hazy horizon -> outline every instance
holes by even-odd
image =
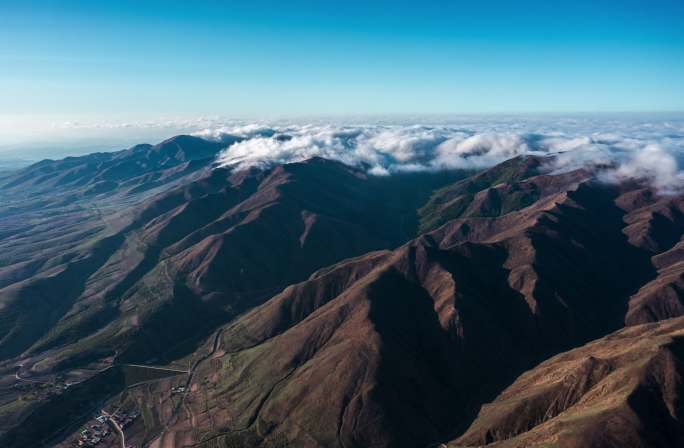
[[[518,115],[684,111],[684,25],[684,3],[670,0],[577,2],[557,4],[534,0],[513,3],[501,0],[483,4],[431,1],[418,6],[407,2],[348,2],[332,5],[306,1],[291,2],[286,9],[279,2],[194,2],[191,7],[179,1],[111,2],[31,0],[0,6],[0,66],[0,155],[32,148],[49,154],[51,147],[72,146],[76,152],[91,144],[94,150],[110,149],[196,130],[200,125],[238,116],[242,121],[271,121],[283,118],[358,116]]]
[[[612,123],[681,121],[684,116],[684,48],[683,3],[669,0],[576,2],[556,6],[537,0],[512,3],[500,0],[484,4],[433,1],[417,6],[408,2],[349,2],[333,5],[298,0],[285,7],[268,0],[251,4],[198,1],[190,7],[182,1],[108,2],[29,0],[20,3],[0,5],[0,65],[0,160],[10,164],[127,148],[137,143],[155,143],[176,135],[250,125],[280,126],[295,125],[368,126],[378,124],[466,127],[477,123],[473,132],[497,130],[497,123],[504,123],[503,133],[525,128],[526,132],[567,131],[549,124],[570,117],[603,122],[594,132],[607,132]],[[587,136],[584,129],[573,134]]]
[[[680,125],[679,129],[684,129],[684,112],[620,112],[522,113],[439,114],[329,115],[307,115],[286,117],[250,118],[203,117],[185,119],[159,119],[139,121],[75,121],[55,122],[39,130],[34,129],[23,132],[13,127],[9,135],[0,133],[0,162],[22,165],[46,158],[60,158],[100,152],[118,151],[140,143],[156,143],[180,134],[195,134],[212,130],[253,125],[284,127],[294,125],[367,126],[378,124],[392,126],[432,126],[455,127],[486,123],[494,129],[504,123],[527,128],[525,132],[541,132],[534,125],[548,127],[558,120],[598,121],[604,123],[608,120],[618,123],[648,122],[654,120],[674,121]]]

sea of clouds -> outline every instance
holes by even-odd
[[[512,117],[495,119],[488,117],[437,119],[423,124],[409,118],[401,122],[323,123],[236,123],[199,130],[194,134],[209,139],[228,142],[239,136],[242,140],[227,147],[219,156],[218,165],[242,169],[253,167],[265,168],[277,164],[300,161],[315,157],[328,158],[365,169],[371,175],[387,175],[404,172],[453,169],[483,169],[519,155],[552,155],[546,168],[551,172],[561,172],[584,167],[596,169],[602,179],[611,182],[627,179],[639,179],[649,182],[663,194],[684,193],[684,116],[663,117],[625,115],[616,117],[546,117],[528,118]]]

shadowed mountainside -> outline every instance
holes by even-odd
[[[307,162],[280,166],[271,170],[234,173],[227,169],[215,169],[168,192],[152,197],[123,216],[106,216],[117,224],[103,225],[88,232],[81,223],[73,223],[73,231],[58,235],[65,244],[47,243],[9,231],[1,243],[14,250],[16,258],[7,260],[2,278],[0,318],[0,353],[5,358],[19,355],[32,356],[55,349],[49,360],[34,366],[37,370],[57,369],[114,354],[132,359],[161,358],[178,344],[204,334],[236,314],[260,303],[292,282],[302,280],[318,268],[370,250],[397,246],[415,234],[417,223],[415,210],[433,190],[460,175],[456,173],[408,174],[402,179],[369,177],[362,172],[332,161],[313,159]]]
[[[644,209],[654,201],[638,202],[633,197],[651,194],[638,185],[608,186],[592,180],[588,172],[579,171],[558,176],[540,174],[520,181],[542,192],[528,207],[511,207],[513,211],[457,218],[393,251],[372,252],[319,271],[304,283],[295,284],[224,329],[220,354],[200,365],[188,402],[193,420],[180,419],[171,431],[181,441],[201,428],[203,446],[257,433],[267,442],[270,435],[285,435],[298,447],[348,447],[425,446],[448,439],[467,429],[482,404],[492,399],[526,369],[555,354],[603,336],[623,326],[634,293],[658,275],[652,260],[654,251],[668,249],[671,239],[657,249],[640,244],[657,236]],[[491,198],[490,190],[517,191],[528,187],[497,183],[476,194]],[[669,224],[680,230],[682,222],[677,216]],[[662,198],[663,203],[678,203],[679,198]]]
[[[484,406],[475,421],[463,436],[451,443],[448,447],[489,446],[493,448],[558,446],[567,447],[624,447],[628,446],[665,447],[681,446],[684,442],[683,406],[684,380],[684,317],[675,319],[629,327],[581,347],[551,358],[521,376],[491,403]]]
[[[489,417],[482,405],[493,400],[522,373],[549,358],[633,324],[635,333],[660,325],[650,323],[682,315],[684,197],[660,196],[637,182],[611,186],[597,181],[590,170],[547,173],[544,157],[518,157],[468,177],[463,172],[419,173],[377,177],[337,162],[317,158],[270,168],[234,172],[226,168],[209,169],[212,158],[201,158],[202,168],[150,189],[137,187],[154,181],[107,161],[81,184],[59,183],[63,172],[36,183],[36,176],[5,186],[4,195],[26,184],[25,198],[45,185],[53,185],[55,196],[28,198],[5,208],[0,237],[0,359],[0,371],[31,377],[120,362],[168,362],[182,358],[193,365],[186,392],[174,409],[163,411],[168,391],[149,389],[148,408],[171,416],[150,431],[144,444],[159,439],[209,446],[268,446],[283,438],[300,447],[420,447],[451,440],[471,444],[513,441],[537,430],[539,413],[557,418],[544,410],[501,417]],[[166,143],[129,152],[136,160],[154,160],[155,174],[193,162],[193,152]],[[111,194],[84,194],[110,170],[122,174]],[[39,421],[70,418],[44,415],[51,406],[25,403],[19,412]],[[14,420],[0,431],[10,430],[16,440],[31,440],[30,430]],[[582,385],[593,382],[594,369],[578,369],[574,375]],[[657,428],[639,410],[632,423]],[[633,359],[647,360],[645,352],[635,352]],[[660,406],[656,395],[647,406]],[[635,371],[619,370],[626,379]]]

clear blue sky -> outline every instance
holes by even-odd
[[[324,114],[561,112],[568,111],[684,111],[684,0],[612,0],[368,1],[205,1],[201,0],[131,1],[62,1],[0,0],[0,119],[0,128],[55,117],[65,117],[130,120],[166,116],[224,115],[253,116]]]

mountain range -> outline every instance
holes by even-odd
[[[156,145],[138,145],[124,151],[45,161],[0,176],[0,446],[72,446],[79,429],[101,406],[135,408],[143,416],[126,431],[127,442],[150,447],[478,447],[667,447],[684,445],[684,350],[684,195],[664,194],[639,180],[605,183],[598,167],[551,171],[553,156],[518,156],[486,169],[427,171],[370,176],[364,168],[321,158],[240,170],[214,163],[239,137],[216,142],[180,135]],[[132,381],[131,366],[144,366],[183,372],[139,382]]]

